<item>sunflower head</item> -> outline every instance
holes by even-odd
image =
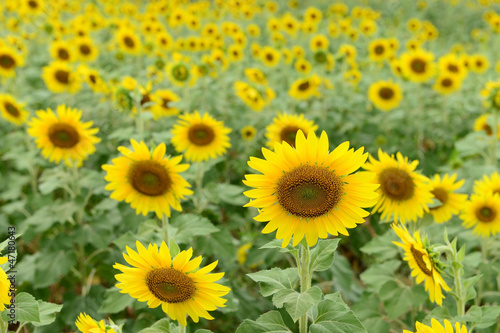
[[[473,233],[482,237],[488,237],[493,236],[500,232],[500,195],[492,192],[486,193],[477,193],[473,194],[465,205],[460,216],[463,221],[463,225],[467,228],[473,228]]]
[[[444,328],[436,319],[432,318],[431,321],[431,326],[425,325],[417,321],[416,324],[416,333],[428,333],[435,332],[458,333],[468,333],[466,326],[461,324],[457,322],[455,324],[455,331],[452,325],[448,320],[444,319]],[[404,329],[403,333],[414,333]]]

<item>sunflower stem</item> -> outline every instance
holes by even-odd
[[[451,265],[453,270],[454,282],[454,286],[456,297],[455,295],[457,307],[457,314],[459,317],[463,317],[465,313],[465,305],[466,301],[465,300],[466,296],[464,293],[461,277],[463,273],[461,265],[458,261],[457,254],[456,250],[454,252],[452,260],[454,263]],[[461,324],[463,325],[464,323],[462,320]]]
[[[186,333],[186,326],[184,326],[180,324],[179,325],[179,333]]]
[[[204,174],[204,167],[203,162],[200,161],[196,163],[196,180],[195,178],[196,194],[195,196],[196,200],[195,202],[196,210],[199,213],[203,212],[204,206],[202,202],[203,200],[202,191],[202,186]]]
[[[169,217],[165,214],[163,214],[162,217],[162,230],[163,236],[162,234],[163,239],[166,243],[168,248],[170,248],[170,241],[168,229],[169,225]]]
[[[300,271],[299,269],[300,277],[300,292],[303,293],[307,291],[311,286],[311,272],[309,268],[310,256],[309,246],[306,244],[301,246],[300,265]],[[307,314],[305,314],[299,318],[299,333],[307,333],[307,327],[308,321]]]

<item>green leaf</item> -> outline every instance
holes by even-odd
[[[273,269],[261,271],[254,273],[247,274],[250,278],[256,282],[260,282],[261,291],[260,291],[263,296],[266,297],[274,294],[280,290],[285,289],[293,289],[294,286],[299,279],[298,271],[297,268],[290,268],[283,270],[279,268],[271,268]]]
[[[474,286],[483,276],[483,274],[479,274],[481,275],[476,275],[463,281],[464,290],[466,291],[466,301],[475,298],[476,294],[476,292],[474,288]]]
[[[275,311],[270,311],[260,316],[256,321],[245,319],[241,325],[238,328],[235,333],[263,333],[267,332],[278,333],[291,333],[292,331],[288,329],[283,320],[280,313],[274,310]]]
[[[497,319],[500,314],[500,306],[487,306],[479,307],[473,304],[469,309],[463,317],[458,319],[465,321],[475,323],[477,328],[487,328],[497,323]]]
[[[34,288],[45,288],[57,282],[61,276],[67,274],[76,263],[76,258],[75,253],[61,250],[59,252],[53,252],[43,253],[35,264],[35,273]]]
[[[290,315],[294,322],[295,322],[315,305],[320,301],[323,295],[321,290],[315,286],[308,289],[306,292],[302,293],[295,292],[288,295],[284,301],[285,308]]]
[[[210,220],[202,216],[194,214],[183,214],[177,216],[171,220],[171,225],[177,228],[177,232],[174,237],[178,243],[188,243],[192,240],[194,236],[202,236],[211,234],[220,230],[210,222]]]
[[[383,285],[379,292],[380,298],[384,301],[384,305],[387,313],[390,319],[393,320],[399,317],[411,309],[413,296],[410,288],[397,286],[399,285],[393,281],[389,281]]]
[[[15,320],[7,315],[11,314],[9,307],[2,312],[1,316],[5,323],[10,320],[18,321],[22,324],[32,322],[40,322],[40,313],[39,304],[32,295],[23,292],[16,295],[14,306],[15,306]]]
[[[246,189],[242,186],[224,183],[218,183],[216,186],[216,190],[218,194],[220,201],[237,206],[242,206],[248,202],[248,198],[242,194]]]
[[[295,255],[298,253],[298,249],[294,247],[289,243],[284,249],[282,246],[282,241],[280,240],[274,239],[273,241],[269,242],[259,248],[262,249],[278,249],[280,252],[285,253],[291,253]]]
[[[390,260],[380,264],[375,264],[373,265],[360,275],[361,278],[364,283],[367,284],[367,291],[373,291],[378,293],[380,289],[386,282],[391,281],[394,277],[394,273],[400,265],[402,263],[398,260]]]
[[[391,242],[398,240],[398,238],[391,228],[386,233],[380,236],[375,237],[360,249],[363,252],[374,256],[376,261],[380,261],[379,262],[394,258],[398,255],[398,250],[396,246]]]
[[[272,299],[273,303],[274,306],[278,308],[282,308],[287,297],[293,294],[298,292],[292,289],[281,289],[274,294]]]
[[[310,327],[310,333],[329,333],[333,332],[338,333],[368,333],[361,323],[343,301],[335,301],[327,299],[320,302],[313,310],[313,316],[314,322]]]
[[[194,332],[195,333],[213,333],[212,331],[205,329],[199,329]]]
[[[55,321],[56,317],[56,313],[60,312],[63,306],[58,304],[50,303],[39,300],[38,299],[38,303],[40,319],[39,322],[33,322],[31,323],[35,326],[43,326],[48,325]]]
[[[171,238],[170,242],[169,251],[172,258],[174,258],[180,253],[180,249],[176,242]]]
[[[135,299],[128,294],[120,293],[118,287],[112,287],[105,291],[104,300],[101,304],[99,309],[99,313],[107,313],[112,314],[117,313],[123,310],[127,307],[132,305],[134,303]]]
[[[311,272],[316,271],[324,271],[330,268],[333,263],[334,259],[335,251],[337,249],[340,238],[332,239],[320,240],[316,246],[312,250],[310,256],[310,263],[309,267]]]
[[[149,328],[146,328],[138,332],[139,333],[173,333],[173,331],[169,321],[165,318],[158,321]]]

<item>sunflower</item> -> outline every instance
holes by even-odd
[[[156,46],[158,46],[160,50],[167,51],[171,50],[173,48],[174,42],[173,38],[172,37],[169,33],[165,31],[162,31],[155,34],[155,42]]]
[[[456,91],[460,89],[462,81],[457,77],[453,75],[447,74],[443,74],[445,75],[441,75],[437,78],[435,83],[433,87],[434,90],[444,95],[449,94]]]
[[[323,34],[319,34],[310,39],[310,48],[312,52],[315,52],[321,50],[327,50],[329,46],[329,42],[328,38],[324,35]]]
[[[286,247],[293,236],[293,246],[297,245],[305,236],[308,246],[316,245],[318,238],[326,238],[329,234],[336,235],[340,234],[348,235],[346,228],[353,228],[360,224],[369,213],[361,208],[375,205],[378,196],[375,191],[378,185],[373,182],[374,173],[360,172],[353,174],[366,160],[367,154],[363,154],[363,147],[357,150],[349,149],[349,142],[344,142],[332,152],[328,152],[328,137],[323,130],[319,140],[313,131],[306,137],[302,131],[298,131],[294,149],[287,142],[275,143],[273,152],[265,148],[261,148],[265,159],[251,157],[248,166],[264,174],[254,175],[246,175],[244,182],[247,186],[256,188],[243,193],[252,199],[246,206],[259,208],[259,215],[253,219],[262,222],[268,222],[262,233],[269,233],[277,230],[276,239],[283,239],[282,246]]]
[[[7,94],[0,94],[0,112],[3,118],[12,123],[16,125],[21,125],[25,122],[29,115],[29,113],[23,109],[25,104],[18,103],[11,95]]]
[[[454,193],[454,191],[460,188],[463,184],[464,180],[456,182],[456,173],[451,176],[445,174],[441,180],[440,175],[435,175],[430,184],[432,188],[431,192],[434,196],[442,205],[431,209],[430,207],[430,212],[433,216],[436,223],[442,223],[448,221],[453,215],[457,215],[464,205],[467,199],[467,195]]]
[[[11,284],[10,279],[9,281],[5,272],[1,267],[0,269],[0,311],[2,311],[6,309],[5,304],[10,305],[11,303],[11,298],[9,295],[9,290],[11,286]],[[0,257],[0,265],[2,265],[8,262],[8,257]]]
[[[491,193],[474,193],[464,207],[460,216],[463,221],[463,226],[467,228],[474,228],[473,233],[482,237],[488,237],[493,236],[500,232],[500,194],[489,192]]]
[[[423,245],[418,231],[414,233],[413,238],[409,233],[404,225],[391,224],[393,229],[402,241],[402,243],[398,242],[392,242],[396,245],[404,249],[405,253],[404,260],[408,262],[411,270],[411,275],[416,278],[416,282],[419,284],[425,280],[425,290],[429,292],[429,297],[431,301],[441,306],[444,296],[441,289],[447,291],[451,290],[441,276],[437,266],[438,263],[436,259],[434,253],[428,251]]]
[[[91,62],[95,60],[98,56],[99,52],[98,48],[95,46],[91,38],[87,37],[83,37],[85,38],[77,38],[74,42],[74,46],[77,51],[78,56],[79,60],[87,62]]]
[[[101,93],[106,93],[108,92],[108,88],[106,84],[102,78],[101,78],[100,74],[97,70],[89,68],[85,66],[80,66],[79,71],[84,80],[94,92]]]
[[[261,60],[264,64],[265,66],[269,67],[273,67],[277,66],[280,60],[281,53],[275,49],[269,46],[264,46],[266,47],[261,48],[259,52],[259,55]]]
[[[60,40],[56,40],[52,42],[49,50],[52,57],[56,60],[64,62],[70,62],[75,60],[74,50],[73,49],[66,41]]]
[[[345,72],[343,76],[346,81],[354,85],[356,85],[360,82],[362,78],[362,74],[359,70],[355,69],[351,69],[351,70]]]
[[[289,91],[289,95],[293,98],[297,100],[306,100],[314,96],[320,97],[321,95],[318,89],[321,84],[321,78],[315,74],[307,78],[297,80],[293,82],[291,86]]]
[[[53,61],[47,66],[43,67],[42,77],[49,90],[55,93],[61,93],[63,92],[74,93],[80,90],[81,86],[80,83],[79,78],[73,70],[67,63],[58,61]]]
[[[490,176],[484,175],[482,180],[476,180],[474,183],[474,187],[473,189],[474,193],[479,194],[499,194],[500,196],[500,175],[497,171],[493,172]]]
[[[214,283],[223,277],[224,273],[209,273],[217,266],[217,261],[203,268],[199,268],[202,259],[201,255],[191,260],[193,252],[191,248],[186,251],[181,251],[173,260],[166,244],[162,242],[160,248],[155,244],[149,244],[147,249],[137,240],[137,252],[127,246],[127,254],[123,254],[125,259],[132,267],[116,263],[113,267],[123,272],[114,276],[119,281],[117,285],[121,293],[126,293],[142,302],[146,302],[150,308],[155,308],[161,305],[163,311],[172,319],[178,321],[180,325],[187,326],[186,315],[190,316],[194,322],[198,322],[200,317],[210,320],[214,318],[207,312],[215,310],[219,307],[225,307],[226,300],[221,297],[231,291],[229,287]]]
[[[242,138],[247,141],[252,141],[254,138],[256,134],[256,128],[252,126],[249,125],[242,128],[240,131]]]
[[[115,330],[105,324],[104,320],[102,320],[98,323],[91,317],[85,313],[81,313],[75,323],[78,329],[83,333],[115,333]]]
[[[415,51],[403,53],[400,59],[404,76],[406,76],[410,81],[417,82],[425,82],[435,74],[435,64],[433,63],[434,55],[431,53],[421,49],[415,50]]]
[[[390,51],[388,43],[386,39],[379,39],[371,41],[368,47],[369,55],[369,59],[376,61],[381,61],[385,59],[388,55]]]
[[[7,77],[15,77],[15,68],[24,66],[24,60],[15,50],[10,47],[6,45],[2,45],[0,48],[0,76]]]
[[[39,15],[43,13],[45,8],[45,2],[42,0],[24,0],[20,1],[20,13],[24,14],[25,15]]]
[[[273,123],[266,127],[266,133],[265,135],[268,140],[267,145],[272,150],[276,142],[280,144],[284,141],[288,143],[291,147],[295,147],[296,136],[298,131],[300,130],[307,136],[311,132],[317,131],[318,126],[311,120],[305,119],[304,114],[297,115],[293,115],[282,113],[277,115],[273,120]]]
[[[234,84],[234,88],[237,96],[255,111],[260,112],[264,107],[268,105],[275,96],[274,92],[271,88],[267,87],[264,89],[260,89],[261,91],[253,86],[242,81],[236,81]]]
[[[379,81],[371,84],[368,91],[368,96],[375,106],[381,110],[385,111],[389,111],[399,106],[400,103],[403,97],[401,89],[399,85],[395,84],[391,81]]]
[[[378,192],[380,195],[379,199],[372,212],[382,212],[381,219],[389,219],[392,215],[395,222],[416,221],[417,217],[422,217],[424,212],[428,212],[428,204],[432,203],[432,198],[431,187],[428,183],[428,178],[415,172],[418,161],[409,162],[407,157],[403,157],[401,153],[397,152],[396,160],[392,154],[391,156],[379,149],[378,154],[379,162],[370,156],[370,162],[365,164],[363,168],[377,173],[377,182],[381,184]]]
[[[165,71],[171,82],[175,85],[181,87],[187,84],[190,86],[194,84],[195,80],[192,70],[188,66],[187,64],[181,61],[175,61],[169,63],[166,67]]]
[[[37,118],[31,118],[29,123],[28,134],[36,139],[36,143],[38,148],[42,149],[42,155],[51,162],[59,163],[63,159],[67,165],[71,165],[73,161],[78,165],[96,150],[94,145],[102,140],[94,135],[100,130],[97,128],[91,128],[93,121],[82,123],[80,119],[83,111],[76,109],[71,109],[62,104],[57,107],[57,115],[49,108],[45,111],[41,110],[36,112]]]
[[[248,68],[244,70],[244,73],[250,81],[256,83],[260,84],[267,85],[267,79],[265,74],[260,70],[256,68]]]
[[[489,61],[487,57],[481,54],[475,54],[468,57],[469,69],[473,72],[481,74],[485,72],[489,66]]]
[[[154,119],[158,119],[162,117],[167,117],[176,115],[180,113],[179,109],[173,106],[168,103],[180,101],[180,97],[172,91],[167,89],[163,89],[155,91],[152,95],[151,99],[156,102],[151,108],[152,114],[153,112]]]
[[[455,332],[452,325],[448,320],[444,319],[444,328],[436,319],[432,318],[431,321],[431,327],[424,325],[417,321],[416,324],[416,333],[435,333],[433,332],[440,333],[467,333],[467,329],[465,325],[461,325],[457,321],[455,324]],[[403,333],[414,333],[407,330],[403,330]]]
[[[474,123],[474,127],[473,128],[475,132],[485,131],[487,136],[492,136],[493,134],[493,129],[489,123],[490,114],[483,114],[476,119]],[[500,139],[500,124],[497,124],[497,138]]]
[[[239,62],[243,60],[244,56],[243,48],[239,45],[235,44],[233,44],[228,47],[228,59],[232,62]]]
[[[464,65],[462,61],[454,54],[447,54],[447,55],[440,57],[438,63],[440,71],[442,74],[446,73],[454,76],[461,80],[467,76],[467,69]]]
[[[318,8],[314,7],[308,7],[304,13],[304,21],[315,25],[321,22],[323,15],[321,11]]]
[[[220,156],[226,152],[230,145],[228,134],[232,131],[228,128],[224,127],[223,122],[215,120],[207,113],[200,115],[198,111],[196,112],[179,116],[179,121],[174,126],[172,130],[173,137],[171,141],[175,148],[179,152],[183,152],[187,160],[195,162],[199,162]]]
[[[115,37],[121,51],[125,52],[125,53],[137,55],[141,53],[141,40],[139,36],[132,30],[128,28],[121,28],[116,32]]]
[[[151,152],[143,141],[139,142],[130,139],[133,150],[122,146],[117,149],[124,155],[112,160],[112,164],[103,165],[102,167],[107,173],[105,179],[111,183],[106,186],[106,190],[113,190],[109,198],[130,203],[132,208],[136,209],[136,214],[142,213],[144,215],[153,210],[160,219],[164,215],[170,217],[171,213],[170,207],[178,211],[182,211],[180,200],[193,193],[188,187],[190,186],[179,173],[188,169],[189,164],[179,164],[183,155],[172,158],[165,158],[166,147],[163,142]]]

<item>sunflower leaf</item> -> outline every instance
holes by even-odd
[[[347,306],[342,299],[338,298],[336,300],[326,299],[318,303],[312,310],[313,323],[310,327],[310,333],[327,333],[331,332],[342,333],[367,333],[365,328],[351,310]]]
[[[305,292],[299,293],[295,291],[287,296],[284,301],[285,308],[295,323],[299,318],[305,314],[315,305],[320,301],[323,295],[321,290],[315,286],[310,288]]]
[[[43,326],[48,325],[55,321],[56,317],[56,313],[60,312],[63,306],[58,304],[50,303],[39,300],[38,301],[40,320],[37,322],[33,322],[31,323],[35,326]]]
[[[8,305],[7,306],[6,310],[2,312],[1,316],[3,321],[6,322],[13,320],[15,321],[19,321],[21,324],[31,322],[40,322],[40,311],[39,304],[32,295],[25,292],[21,292],[15,296],[15,303]],[[15,309],[10,309],[8,308],[13,305]],[[16,318],[12,318],[13,315]]]
[[[311,272],[316,271],[324,271],[330,268],[333,263],[334,259],[335,251],[337,249],[340,239],[337,238],[335,239],[320,240],[316,246],[312,250],[310,256],[310,263],[309,268]]]
[[[173,330],[171,330],[171,323],[165,318],[162,319],[158,321],[150,327],[142,330],[137,333],[167,333],[176,332]]]
[[[191,241],[194,236],[203,236],[211,234],[220,230],[212,224],[208,218],[194,214],[181,214],[183,215],[178,215],[174,218],[172,218],[171,222],[172,226],[176,227],[177,229],[176,235],[173,238],[179,243],[187,243]]]
[[[279,311],[274,310],[266,313],[260,316],[256,321],[245,319],[241,325],[238,328],[235,333],[263,333],[267,332],[278,333],[291,333],[291,330],[286,326]]]
[[[295,284],[299,279],[298,271],[297,268],[290,268],[283,270],[279,268],[271,268],[273,269],[261,271],[254,273],[247,274],[250,278],[256,282],[260,282],[261,291],[260,291],[263,296],[266,297],[274,294],[280,290],[285,289],[293,289]]]

